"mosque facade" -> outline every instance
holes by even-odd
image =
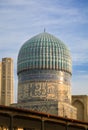
[[[67,47],[63,42],[54,36],[46,32],[43,32],[31,38],[23,44],[20,50],[19,51],[17,65],[18,85],[18,102],[15,106],[28,109],[46,113],[50,114],[54,114],[59,116],[71,118],[76,119],[77,117],[77,110],[73,105],[72,107],[71,92],[71,84],[72,68],[72,64],[71,55],[68,48]]]

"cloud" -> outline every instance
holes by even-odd
[[[85,64],[88,64],[88,36],[87,38],[88,30],[88,19],[87,15],[88,13],[88,9],[87,7],[88,3],[80,3],[75,0],[65,0],[67,1],[61,0],[53,0],[55,1],[47,0],[1,0],[0,3],[0,58],[5,57],[13,57],[15,69],[14,68],[15,76],[15,81],[17,84],[16,68],[17,56],[20,48],[23,43],[31,37],[39,33],[43,32],[44,27],[45,27],[47,32],[49,32],[62,40],[70,49],[72,55],[73,65],[73,74],[74,78],[72,79],[73,85],[73,93],[86,93],[86,91],[88,91],[86,87],[88,85],[87,81],[87,77],[88,78],[86,73],[82,73],[84,69]],[[83,91],[83,87],[85,83],[85,88]],[[81,68],[81,72],[80,72],[80,68]]]
[[[86,20],[82,17],[82,12],[81,14],[77,8],[73,8],[69,6],[70,7],[65,7],[61,5],[58,5],[56,1],[56,3],[54,2],[48,1],[50,2],[38,1],[33,1],[29,0],[31,1],[24,0],[26,1],[22,0],[23,1],[18,0],[20,1],[13,1],[11,2],[10,0],[8,6],[6,6],[6,4],[5,3],[5,8],[3,11],[1,8],[1,13],[5,14],[3,16],[6,14],[8,14],[7,17],[7,19],[16,20],[16,17],[21,20],[26,21],[26,19],[29,21],[27,18],[30,18],[30,21],[36,21],[40,21],[38,25],[37,23],[35,24],[39,26],[40,22],[42,24],[41,20],[45,20],[43,22],[45,21],[45,25],[47,22],[48,26],[50,23],[50,25],[54,24],[52,25],[58,24],[62,25],[76,22],[82,22]],[[7,10],[6,7],[10,7]],[[32,25],[33,22],[31,22]],[[30,7],[30,11],[29,9]],[[26,16],[25,14],[26,12]],[[13,14],[15,15],[12,15]]]

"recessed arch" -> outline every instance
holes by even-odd
[[[77,109],[77,119],[80,120],[84,120],[84,104],[79,100],[75,100],[73,103],[73,107],[74,105]]]

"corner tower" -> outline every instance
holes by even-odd
[[[25,42],[21,48],[18,55],[17,69],[18,79],[18,106],[42,112],[46,112],[51,114],[55,114],[61,116],[66,116],[72,118],[76,118],[76,109],[72,106],[71,105],[71,90],[70,92],[71,86],[72,64],[70,53],[68,49],[64,43],[57,38],[52,35],[45,32],[37,35]]]

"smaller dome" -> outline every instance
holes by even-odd
[[[52,35],[48,33],[44,32],[45,33],[41,33],[33,37],[24,43],[19,52],[18,57],[17,68],[18,74],[22,72],[22,71],[33,70],[37,69],[38,70],[54,70],[65,71],[71,74],[72,72],[72,65],[70,53],[68,49],[64,43],[60,40]]]

